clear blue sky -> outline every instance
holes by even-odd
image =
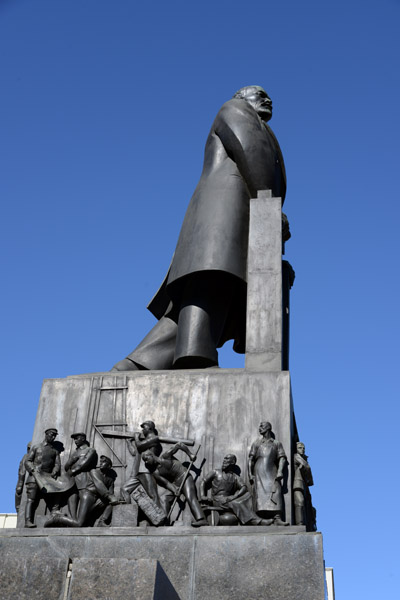
[[[285,207],[293,230],[286,254],[297,274],[292,294],[291,369],[296,418],[314,473],[313,497],[324,542],[326,564],[334,568],[338,600],[396,598],[398,593],[399,479],[397,471],[399,415],[397,382],[399,323],[399,280],[398,275],[400,93],[399,0],[275,1],[135,2],[131,0],[0,0],[0,147],[2,219],[1,321],[2,411],[1,440],[3,467],[0,512],[12,511],[18,463],[31,436],[43,378],[106,370],[132,350],[154,321],[144,308],[166,272],[188,202],[200,175],[205,138],[218,108],[240,87],[254,83],[264,86],[274,101],[272,127],[282,146],[288,177],[288,191]],[[242,366],[229,349],[222,353],[222,366]]]

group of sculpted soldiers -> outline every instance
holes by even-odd
[[[134,500],[152,525],[169,525],[176,502],[183,496],[188,504],[193,517],[192,526],[199,527],[209,524],[206,517],[208,513],[212,524],[231,525],[289,525],[283,519],[282,481],[287,460],[282,444],[276,440],[269,422],[261,422],[259,428],[260,437],[252,444],[248,459],[248,478],[254,490],[254,498],[239,473],[235,454],[227,454],[223,459],[221,467],[212,470],[200,481],[199,495],[190,470],[197,458],[181,440],[164,452],[161,443],[176,441],[160,437],[153,421],[145,421],[141,426],[141,432],[134,433],[132,438],[127,438],[128,449],[133,458],[131,474],[121,487],[119,499],[113,494],[116,475],[109,457],[101,455],[99,460],[96,450],[90,446],[84,433],[72,433],[76,448],[61,470],[60,444],[55,441],[58,433],[55,428],[46,429],[44,441],[37,445],[28,444],[28,451],[21,461],[16,492],[16,508],[18,512],[25,480],[26,490],[25,527],[36,527],[34,520],[35,509],[42,496],[51,515],[44,526],[53,527],[109,526],[111,522],[113,506],[122,503],[130,504]],[[304,444],[299,441],[294,459],[294,486],[295,524],[305,525],[311,504],[308,486],[313,484],[311,470],[307,461]],[[190,463],[186,466],[174,456],[180,450],[188,456]],[[61,507],[68,504],[69,515],[62,514]],[[140,470],[143,461],[147,470]]]

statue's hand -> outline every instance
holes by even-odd
[[[190,461],[194,462],[196,458],[196,455],[192,454],[190,454],[189,459],[190,457]]]
[[[276,477],[275,476],[275,480],[280,482],[283,478],[283,475],[279,473],[278,473]]]
[[[18,485],[16,488],[16,494],[20,495],[22,493],[23,487]]]
[[[171,492],[176,496],[178,496],[179,488],[173,484],[171,483],[168,489],[169,489],[170,493]]]
[[[208,503],[209,499],[208,497],[203,495],[203,496],[200,497],[200,501],[204,503]]]
[[[110,505],[113,506],[120,504],[120,502],[116,496],[112,494],[109,494],[108,499]]]
[[[51,476],[53,479],[57,479],[58,476],[58,472],[53,472],[51,475]]]
[[[289,240],[291,236],[288,218],[287,217],[285,213],[282,213],[282,236],[283,242],[285,242]]]

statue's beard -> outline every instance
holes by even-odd
[[[271,119],[272,115],[272,108],[270,108],[264,105],[262,101],[260,101],[255,103],[251,103],[252,106],[255,110],[259,116],[264,122],[268,122]]]

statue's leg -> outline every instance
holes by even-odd
[[[182,490],[183,493],[187,500],[191,510],[193,516],[195,520],[192,523],[193,526],[209,525],[206,519],[203,511],[198,500],[195,485],[192,477],[189,475],[187,478]]]
[[[188,280],[182,295],[178,321],[178,327],[173,368],[205,368],[218,365],[218,354],[217,349],[225,324],[229,310],[235,285],[232,277],[227,276],[223,273],[204,272],[192,275]]]
[[[92,493],[87,490],[83,490],[80,494],[80,498],[79,505],[77,521],[77,527],[83,527],[86,521],[89,514],[96,502],[96,496]]]
[[[110,525],[112,516],[112,512],[113,508],[110,504],[108,505],[104,505],[104,503],[97,501],[95,507],[96,509],[99,505],[103,510],[103,511],[97,523],[97,527],[106,527]]]
[[[131,354],[114,366],[112,371],[132,371],[145,369],[150,370],[158,370],[171,369],[174,356],[176,340],[177,324],[171,319],[167,317],[162,317]]]
[[[72,519],[76,519],[77,513],[78,503],[79,497],[78,492],[74,486],[72,493],[68,496],[68,508],[70,516]]]
[[[122,499],[123,499],[125,503],[130,504],[131,502],[131,495],[134,490],[140,485],[140,482],[137,476],[131,476],[123,485],[120,490],[120,495]]]
[[[295,490],[294,493],[295,518],[295,525],[305,525],[305,510],[304,495],[302,490]]]
[[[34,523],[34,515],[36,507],[39,490],[38,485],[34,482],[29,482],[26,486],[27,496],[27,500],[25,510],[25,527],[33,528],[37,526]]]

